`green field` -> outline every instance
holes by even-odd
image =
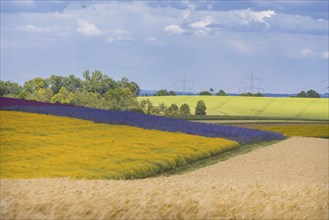
[[[257,117],[261,118],[266,117],[283,118],[296,119],[329,120],[329,115],[328,111],[329,105],[329,99],[325,98],[284,98],[262,97],[224,96],[154,96],[150,97],[139,97],[139,100],[148,99],[156,106],[160,103],[163,103],[169,106],[174,103],[180,106],[185,103],[189,105],[191,110],[191,113],[194,114],[195,107],[198,100],[202,100],[205,102],[207,109],[206,111],[207,115],[234,116],[240,116]]]

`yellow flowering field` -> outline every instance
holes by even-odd
[[[312,137],[316,137],[329,138],[329,124],[300,124],[302,125],[294,124],[291,125],[287,124],[283,124],[285,125],[264,126],[260,126],[262,125],[255,127],[255,128],[268,131],[277,132],[282,134],[286,136],[295,136]]]
[[[237,142],[220,138],[210,138],[185,134],[143,129],[129,126],[101,124],[83,120],[64,117],[9,111],[0,111],[1,117],[1,178],[31,178],[54,177],[67,177],[93,179],[123,179],[148,177],[190,162],[213,155],[238,146]]]

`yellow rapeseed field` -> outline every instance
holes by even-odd
[[[101,124],[72,118],[10,111],[0,111],[1,117],[1,178],[30,178],[53,177],[67,177],[93,179],[120,179],[148,177],[190,162],[216,154],[225,150],[237,147],[238,143],[234,141],[218,138],[209,138],[179,133],[174,133],[152,130],[147,130],[128,126]]]
[[[329,120],[328,116],[329,106],[329,98],[302,98],[256,97],[232,96],[152,96],[148,97],[139,97],[139,100],[149,99],[157,107],[161,102],[169,106],[174,103],[180,106],[185,103],[188,104],[191,110],[191,114],[195,114],[195,108],[198,100],[203,100],[207,108],[206,113],[207,115],[240,116],[263,117],[272,117],[298,119],[306,119]]]
[[[255,128],[263,130],[276,132],[281,133],[286,136],[294,136],[313,137],[318,137],[329,138],[329,124],[300,124],[302,125],[295,124],[291,125],[287,124],[283,125],[265,126],[260,125],[255,127]]]

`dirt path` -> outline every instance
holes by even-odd
[[[159,177],[141,180],[124,181],[102,180],[89,181],[85,180],[57,179],[7,180],[1,180],[1,219],[24,218],[42,219],[46,218],[67,219],[114,219],[209,219],[220,219],[224,218],[239,219],[249,218],[262,219],[328,219],[329,200],[328,195],[328,158],[329,140],[324,139],[293,137],[287,140],[250,152],[193,172],[167,177]]]

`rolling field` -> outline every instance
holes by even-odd
[[[139,97],[139,100],[148,99],[156,106],[160,103],[163,103],[169,106],[174,103],[180,106],[185,103],[189,105],[193,115],[198,100],[202,100],[205,102],[207,109],[206,111],[207,115],[238,116],[267,117],[299,119],[329,120],[328,110],[329,106],[329,99],[325,98],[320,99],[310,98],[284,98],[262,97],[252,97],[230,96],[153,96],[149,97]]]
[[[14,99],[0,98],[1,136],[0,178],[1,188],[0,219],[294,219],[328,219],[328,152],[329,140],[318,138],[292,137],[287,139],[280,133],[224,125],[208,124],[163,117],[126,112],[119,112]],[[282,132],[287,136],[299,134],[321,135],[326,134],[328,124],[310,124],[310,128],[302,124],[279,124],[275,125],[257,124],[253,128],[262,125],[264,129]],[[167,176],[172,169],[187,166],[193,167],[195,162],[211,159],[213,155],[223,155],[231,152],[233,156],[225,158],[218,163],[195,170],[191,169],[179,174]],[[246,149],[251,142],[253,147],[243,153],[238,153],[239,149]],[[277,143],[263,147],[269,140]]]
[[[185,134],[143,129],[129,126],[101,124],[88,121],[63,117],[11,111],[0,111],[1,117],[1,178],[30,178],[65,177],[95,179],[119,179],[140,178],[152,176],[196,160],[207,157],[238,146],[238,142],[219,138],[210,138]]]
[[[329,204],[328,199],[328,139],[294,137],[280,142],[230,159],[195,171],[168,177],[160,177],[136,180],[77,180],[66,178],[38,179],[1,179],[0,219],[7,219],[150,219],[320,219],[328,219]]]

